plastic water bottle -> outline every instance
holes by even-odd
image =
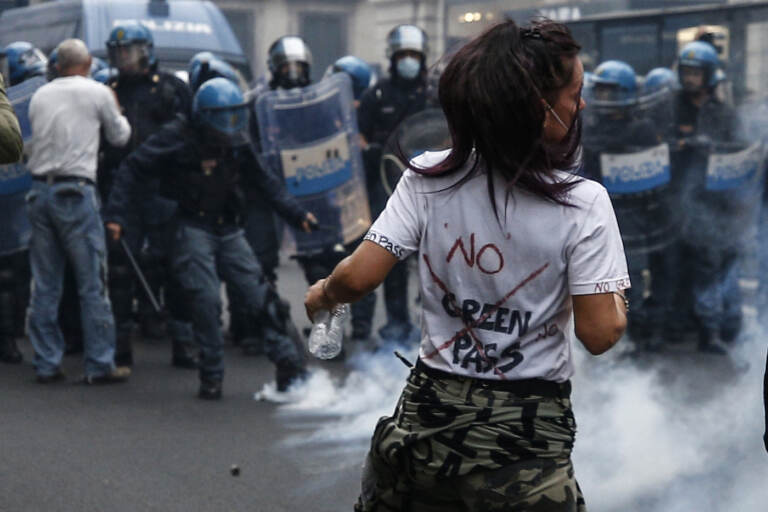
[[[311,330],[308,343],[309,352],[315,357],[322,359],[331,359],[337,356],[341,352],[344,329],[344,325],[350,314],[350,308],[348,304],[339,304],[330,313],[324,310],[318,311],[315,315],[315,321]]]

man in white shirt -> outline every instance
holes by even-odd
[[[49,383],[64,379],[60,366],[65,344],[58,322],[58,307],[61,296],[65,262],[69,259],[77,279],[84,338],[86,384],[120,382],[129,378],[130,369],[114,367],[115,330],[113,316],[106,289],[106,255],[104,229],[99,210],[99,200],[95,186],[99,135],[102,130],[109,142],[119,146],[128,142],[132,130],[120,110],[115,94],[107,87],[89,78],[91,58],[85,43],[76,39],[62,41],[58,48],[58,78],[40,88],[31,99],[29,110],[32,138],[28,148],[29,158],[28,165],[35,181],[28,197],[28,207],[32,231],[30,254],[33,282],[28,322],[30,339],[35,350],[35,363],[38,382]]]

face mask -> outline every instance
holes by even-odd
[[[406,80],[412,80],[417,77],[421,69],[421,64],[419,59],[410,56],[408,57],[404,57],[398,60],[396,64],[397,73],[402,78]]]

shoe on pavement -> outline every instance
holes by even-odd
[[[83,376],[80,382],[87,385],[113,384],[126,382],[131,374],[131,368],[123,366],[119,366],[112,369],[109,373],[93,376]]]

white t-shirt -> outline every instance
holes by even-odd
[[[494,177],[498,221],[489,200],[486,173],[480,169],[464,184],[448,189],[466,173],[462,171],[447,177],[427,177],[409,170],[404,173],[386,207],[365,237],[402,259],[417,251],[422,305],[420,359],[428,366],[455,374],[487,379],[512,380],[534,378],[563,382],[573,375],[571,344],[572,295],[612,292],[630,287],[623,247],[613,208],[604,186],[586,179],[572,187],[567,199],[574,207],[560,206],[516,187],[508,196],[499,174]],[[413,160],[418,167],[434,166],[447,156],[447,152],[426,153]],[[558,171],[560,177],[570,176]]]
[[[110,144],[123,147],[128,141],[132,132],[127,119],[121,114],[112,92],[107,86],[89,78],[78,76],[59,77],[35,91],[30,101],[29,115],[32,137],[26,149],[29,156],[28,167],[33,175],[53,174],[88,178],[95,181],[101,128]]]

